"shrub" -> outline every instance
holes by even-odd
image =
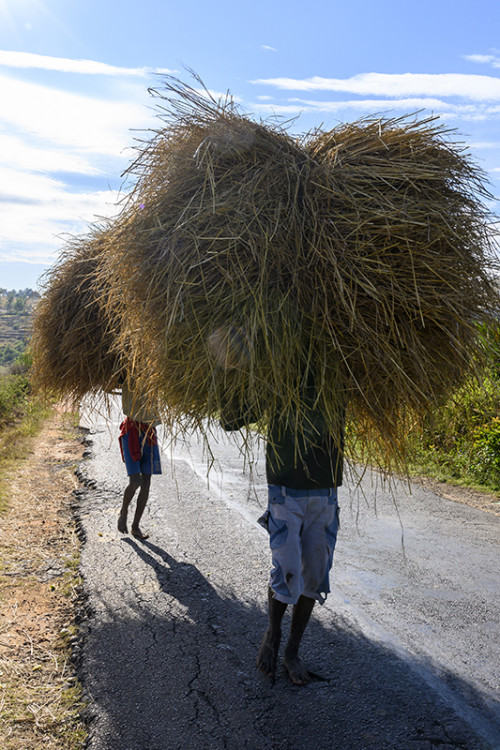
[[[474,437],[471,453],[471,458],[469,468],[470,472],[475,479],[482,484],[490,486],[494,489],[500,489],[500,417],[494,417],[490,423],[483,425],[476,430]]]
[[[468,484],[478,484],[496,491],[500,490],[500,343],[499,328],[482,330],[484,345],[488,352],[489,365],[481,378],[470,380],[455,392],[452,397],[423,420],[413,439],[411,463],[414,471],[432,475],[445,480],[453,480]]]
[[[9,365],[13,363],[22,355],[26,348],[26,343],[20,339],[19,340],[0,345],[0,365]]]
[[[24,402],[29,391],[29,383],[25,374],[9,374],[4,376],[0,376],[0,428],[6,423],[10,421],[14,418]]]

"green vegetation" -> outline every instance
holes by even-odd
[[[12,364],[6,374],[0,374],[0,511],[5,509],[5,498],[9,491],[5,480],[10,466],[25,455],[26,449],[26,439],[35,435],[38,431],[43,420],[49,413],[49,407],[32,396],[29,379],[29,370],[31,363],[30,354],[26,352]]]
[[[30,648],[13,649],[4,653],[1,662],[3,696],[0,729],[3,739],[2,748],[9,750],[50,748],[64,750],[84,748],[88,733],[80,715],[85,707],[80,684],[70,664],[72,645],[71,639],[77,632],[74,606],[81,580],[78,574],[79,551],[69,502],[74,481],[72,469],[66,462],[46,455],[45,448],[48,436],[56,430],[53,440],[66,440],[69,448],[72,443],[75,462],[81,455],[80,442],[74,428],[75,414],[60,414],[32,396],[29,381],[30,356],[25,354],[0,377],[0,404],[4,416],[0,421],[0,507],[3,531],[0,544],[0,602],[10,616],[3,619],[3,633],[8,644],[11,633],[24,633]],[[66,566],[63,575],[43,582],[38,575],[46,559],[47,549]],[[48,427],[41,431],[42,423],[48,418]],[[23,564],[27,558],[29,562],[27,570]],[[43,628],[37,625],[43,618]],[[41,432],[41,440],[35,438]]]
[[[8,372],[0,376],[0,431],[5,424],[15,421],[16,417],[23,415],[28,409],[29,398],[30,394],[29,375],[29,370],[31,362],[29,353],[26,352],[17,357],[16,361],[11,365]]]
[[[0,372],[5,373],[10,365],[14,363],[25,351],[31,334],[31,319],[32,311],[40,296],[37,292],[28,288],[20,291],[0,289]]]
[[[11,343],[9,342],[5,344],[0,345],[0,365],[7,365],[15,361],[24,352],[26,345],[23,340],[18,340]]]
[[[425,418],[413,441],[413,454],[410,459],[412,472],[471,487],[478,487],[500,493],[500,327],[482,330],[483,344],[487,353],[489,363],[481,376],[462,385],[445,404],[441,405],[431,416]]]

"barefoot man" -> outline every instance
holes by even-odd
[[[122,457],[125,463],[129,482],[124,491],[123,500],[118,520],[118,530],[122,533],[128,533],[127,519],[129,507],[137,490],[139,490],[134,517],[132,522],[131,533],[135,538],[142,540],[148,538],[148,534],[142,532],[139,525],[148,500],[152,474],[161,474],[161,465],[156,430],[156,426],[160,424],[156,414],[152,413],[145,402],[132,388],[128,379],[122,385],[122,408],[126,419],[120,424],[120,435],[119,439]]]
[[[269,624],[263,638],[257,658],[258,668],[271,678],[275,677],[281,634],[281,622],[288,605],[293,606],[290,633],[283,654],[283,663],[293,683],[299,685],[307,684],[311,678],[299,655],[300,643],[316,601],[323,603],[330,590],[329,579],[339,523],[339,510],[336,488],[342,484],[342,431],[343,415],[339,415],[339,435],[333,436],[327,431],[321,414],[314,407],[316,393],[314,387],[310,385],[304,388],[301,430],[297,430],[292,420],[281,414],[272,420],[269,430],[266,451],[266,476],[268,484],[268,508],[258,522],[268,530],[272,557],[272,567],[268,592]]]
[[[339,406],[335,434],[328,430],[317,403],[317,392],[310,376],[304,375],[301,397],[300,425],[297,424],[297,416],[284,411],[274,416],[268,429],[266,452],[266,477],[268,485],[268,508],[258,521],[268,531],[272,557],[272,567],[268,591],[269,624],[262,641],[257,658],[257,666],[264,674],[275,679],[281,636],[281,622],[288,605],[293,607],[289,638],[284,649],[283,662],[292,682],[298,686],[310,682],[311,676],[299,657],[299,647],[316,601],[323,603],[330,591],[329,578],[339,523],[339,509],[336,489],[342,484],[344,408]],[[244,414],[228,404],[227,413],[222,415],[221,424],[225,430],[237,430],[252,422],[251,411]],[[218,362],[227,368],[233,366],[223,362],[216,353],[228,348],[231,337],[225,337],[218,331],[214,335],[218,348],[211,343],[211,349]]]

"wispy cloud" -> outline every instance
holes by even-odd
[[[11,68],[34,69],[91,75],[144,77],[153,73],[170,73],[174,72],[167,69],[141,67],[137,68],[131,68],[115,66],[106,63],[85,59],[72,59],[55,57],[23,52],[0,50],[0,66],[6,66]]]
[[[73,233],[80,231],[97,217],[116,213],[116,206],[113,202],[112,195],[109,191],[76,192],[62,181],[47,176],[20,172],[14,169],[0,168],[0,184],[8,187],[8,194],[0,195],[0,260],[25,261],[48,263],[52,262],[64,241],[64,233]]]
[[[268,85],[282,90],[340,92],[361,95],[396,97],[422,96],[437,97],[464,97],[475,101],[500,100],[500,79],[492,76],[459,74],[390,74],[366,73],[344,79],[317,77],[303,79],[285,78],[277,78],[259,79],[252,81],[253,84]]]
[[[500,141],[473,141],[468,145],[472,148],[479,150],[495,150],[500,149]]]
[[[271,46],[267,45],[261,45],[261,49],[267,51],[277,52],[277,49]]]
[[[473,54],[471,55],[463,55],[464,59],[470,62],[480,64],[486,64],[490,65],[494,68],[500,68],[500,54]]]
[[[234,95],[229,91],[224,92],[211,89],[196,88],[197,93],[204,97],[209,98],[217,102],[223,102],[227,100],[231,100],[237,103],[242,101],[241,97]]]
[[[93,164],[89,157],[74,150],[59,148],[54,145],[50,146],[35,145],[22,138],[12,134],[8,135],[0,133],[0,150],[4,167],[14,168],[31,172],[42,172],[53,173],[62,172],[96,176],[104,172],[97,164]]]
[[[366,115],[383,115],[392,116],[398,112],[405,113],[415,113],[425,111],[429,114],[438,116],[446,114],[447,118],[480,119],[496,113],[496,107],[487,109],[465,104],[453,104],[440,99],[426,98],[376,99],[323,100],[292,98],[279,102],[265,100],[263,97],[258,97],[258,101],[251,107],[263,114],[264,113],[287,116],[298,115],[302,113],[319,114],[328,114],[353,113],[355,117]]]
[[[111,98],[105,99],[69,92],[56,88],[19,80],[0,74],[0,122],[21,133],[43,139],[60,146],[68,146],[93,153],[118,155],[127,146],[131,145],[132,139],[128,128],[145,126],[150,121],[145,107],[130,99],[115,100]]]
[[[134,156],[132,149],[138,136],[136,132],[152,128],[151,114],[146,105],[150,103],[145,82],[137,83],[139,72],[135,74],[124,68],[112,75],[108,65],[102,68],[82,65],[82,61],[73,61],[29,55],[15,57],[19,66],[15,69],[13,56],[2,57],[0,53],[0,65],[9,63],[11,69],[0,74],[0,152],[2,156],[0,171],[0,260],[51,263],[63,243],[62,236],[81,232],[98,217],[116,214],[116,194],[112,188],[102,189],[106,182],[117,187],[123,170]],[[65,77],[53,78],[52,85],[43,85],[30,78],[28,70],[20,71],[21,64],[61,71]],[[77,72],[92,76],[98,73],[106,73],[92,87],[93,95],[78,92],[78,82],[87,83]],[[117,75],[122,76],[117,86]]]

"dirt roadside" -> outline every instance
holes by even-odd
[[[83,435],[74,425],[71,415],[60,408],[45,424],[40,434],[32,440],[29,452],[10,477],[11,492],[8,511],[0,516],[0,732],[2,750],[42,750],[81,750],[85,744],[86,728],[80,716],[84,708],[72,658],[79,649],[75,620],[81,601],[78,572],[79,543],[74,514],[74,490],[79,486],[74,472],[84,453]],[[498,496],[457,487],[420,477],[417,482],[425,488],[451,500],[471,505],[481,510],[500,515],[500,505]]]
[[[46,421],[40,434],[31,439],[26,457],[8,472],[9,494],[7,511],[0,516],[0,733],[2,750],[38,750],[42,748],[76,750],[83,747],[86,731],[80,716],[83,705],[72,659],[77,644],[75,618],[79,593],[78,561],[79,545],[72,506],[74,499],[73,490],[79,485],[74,472],[83,455],[82,435],[75,426],[71,415],[61,407]]]
[[[485,511],[496,515],[500,515],[500,498],[498,494],[483,492],[439,481],[426,477],[413,477],[411,480],[425,489],[445,498],[452,501],[466,504],[479,510]]]

